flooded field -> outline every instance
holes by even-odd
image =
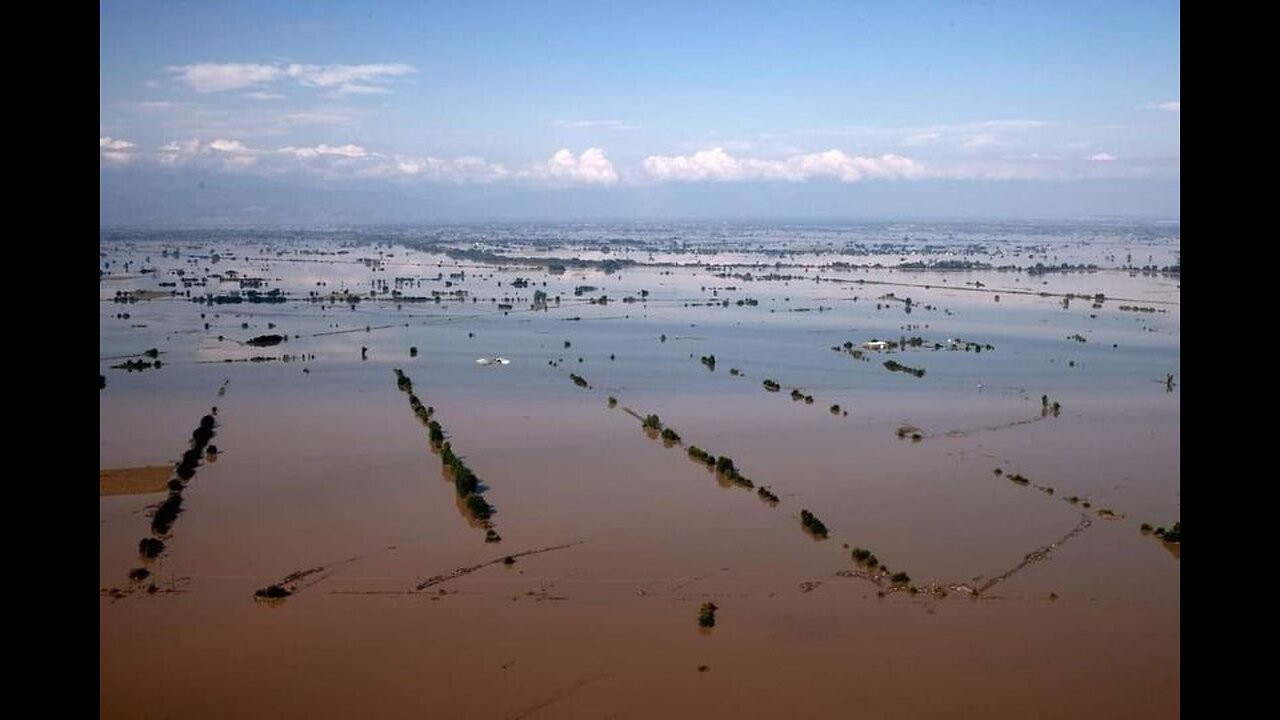
[[[1177,224],[896,224],[837,226],[625,224],[371,228],[360,230],[103,231],[100,246],[100,692],[103,718],[326,716],[537,718],[672,717],[1150,717],[1180,713],[1180,238]]]

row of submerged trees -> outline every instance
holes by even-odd
[[[151,535],[140,540],[138,546],[140,556],[147,560],[158,558],[166,549],[165,539],[170,536],[172,527],[182,510],[183,500],[182,493],[186,485],[194,476],[203,456],[214,459],[218,453],[217,447],[209,443],[215,435],[216,420],[211,413],[201,417],[199,425],[192,433],[189,448],[175,466],[175,476],[167,482],[168,494],[165,500],[156,508],[151,517]],[[140,582],[150,576],[150,570],[145,567],[131,569],[129,578]],[[154,584],[148,589],[154,592]]]
[[[485,542],[499,542],[501,538],[493,527],[491,520],[495,508],[483,497],[483,488],[477,475],[455,451],[447,440],[442,425],[434,419],[434,408],[423,405],[414,392],[411,379],[400,369],[396,368],[397,388],[409,395],[410,405],[418,419],[427,426],[429,443],[433,451],[440,455],[443,468],[453,481],[456,494],[466,513],[486,531]]]

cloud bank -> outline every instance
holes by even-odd
[[[403,63],[346,65],[341,64],[321,65],[294,63],[290,64],[206,63],[172,66],[167,69],[182,83],[195,92],[205,94],[259,87],[276,83],[291,82],[300,86],[330,90],[337,95],[356,95],[385,94],[391,91],[386,85],[394,78],[416,72],[416,68]],[[259,91],[249,94],[256,99],[278,99],[278,94]]]
[[[802,182],[814,179],[833,179],[848,183],[868,178],[917,178],[926,175],[923,166],[909,158],[892,154],[870,157],[852,156],[834,149],[819,153],[795,155],[781,160],[766,160],[750,158],[736,158],[719,146],[687,155],[669,156],[654,155],[643,159],[643,169],[653,180],[687,182],[710,181],[771,181]]]

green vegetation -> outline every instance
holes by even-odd
[[[1008,475],[1008,479],[1014,483],[1023,486],[1029,485],[1029,480],[1023,475],[1016,473]]]
[[[661,437],[664,442],[673,444],[681,442],[681,437],[671,428],[667,427],[662,430]]]
[[[396,376],[398,389],[404,392],[412,394],[413,390],[412,381],[405,375],[401,369],[396,368],[392,370]]]
[[[900,364],[895,360],[886,360],[883,364],[886,369],[895,372],[901,372],[913,375],[918,378],[922,378],[925,374],[925,369],[921,368],[914,368]]]
[[[829,408],[830,413],[834,415],[839,415],[841,412],[841,408],[839,404],[832,404]]]
[[[151,559],[159,556],[165,550],[165,543],[159,539],[153,538],[143,538],[138,545],[140,555],[146,558]]]
[[[726,456],[720,456],[716,462],[716,468],[717,472],[723,475],[730,476],[736,473],[737,470],[732,459]]]
[[[766,379],[762,382],[765,389],[771,392],[778,392],[781,388],[780,384],[775,381],[771,379]]]
[[[584,388],[589,388],[589,384],[585,378],[581,376],[571,373],[570,376],[571,380],[578,386]]]
[[[1174,523],[1173,527],[1169,529],[1161,527],[1157,528],[1154,532],[1155,536],[1168,543],[1180,544],[1180,521]]]
[[[611,409],[616,406],[618,402],[617,398],[613,396],[608,396],[608,405]]]
[[[647,430],[659,430],[663,426],[658,415],[654,414],[648,414],[642,423],[642,427]]]
[[[152,531],[159,535],[167,535],[173,523],[181,511],[182,497],[180,493],[172,492],[152,515]]]
[[[154,363],[140,360],[129,360],[123,363],[111,366],[112,369],[124,369],[129,372],[139,371],[140,372],[146,369],[161,367],[160,360]]]
[[[492,506],[488,504],[480,494],[474,492],[465,497],[465,505],[469,513],[478,519],[483,520],[487,520],[492,514]]]
[[[282,599],[293,594],[291,591],[280,585],[276,584],[272,584],[264,588],[255,591],[255,598],[272,600],[275,599]]]
[[[754,488],[754,483],[739,472],[732,459],[726,456],[721,456],[715,460],[715,464],[716,472],[721,476],[739,486],[749,489]]]
[[[908,574],[900,571],[892,575],[890,579],[894,585],[903,585],[910,582],[910,578]]]
[[[100,390],[105,389],[106,385],[106,376],[100,374]]]
[[[711,468],[715,466],[717,462],[716,458],[700,448],[696,446],[690,445],[687,450],[688,456],[696,461],[700,462]]]
[[[421,401],[412,392],[412,381],[399,369],[395,369],[398,387],[409,395],[410,404],[418,418],[427,424],[429,441],[433,450],[439,452],[443,466],[453,480],[456,493],[467,513],[477,520],[481,521],[486,531],[486,542],[497,542],[502,539],[487,522],[493,513],[493,507],[482,497],[480,480],[460,456],[456,454],[450,442],[445,440],[445,433],[440,423],[432,419],[433,409],[422,405]]]
[[[714,355],[704,356],[700,358],[700,362],[710,370],[714,372],[716,364],[716,359]]]
[[[760,498],[772,505],[776,505],[780,501],[778,496],[765,486],[761,486],[757,489],[757,493]]]
[[[824,539],[828,538],[828,529],[817,516],[806,509],[802,509],[801,516],[802,526],[809,532],[816,537]]]
[[[178,516],[182,511],[182,490],[195,473],[201,458],[207,448],[211,456],[216,456],[218,451],[216,446],[210,446],[209,442],[214,436],[215,418],[210,414],[202,417],[198,426],[192,433],[191,446],[184,454],[174,470],[179,478],[171,479],[167,484],[169,495],[155,510],[151,518],[151,529],[153,534],[159,536],[167,536]],[[154,538],[147,538],[139,542],[139,553],[150,559],[156,557],[164,551],[165,545],[161,540]]]
[[[868,549],[859,547],[855,547],[852,551],[851,555],[854,562],[873,570],[881,566],[877,557]]]
[[[805,395],[797,389],[793,389],[790,394],[792,401],[800,401],[804,399]]]
[[[424,407],[419,398],[410,392],[409,399],[409,403],[415,414],[422,423],[429,425],[434,411],[432,407]]]
[[[287,336],[275,334],[263,335],[257,336],[245,342],[246,345],[258,347],[272,346],[277,345],[287,340]]]
[[[1154,529],[1150,524],[1146,523],[1142,523],[1140,527],[1140,532],[1143,534],[1151,534]]]
[[[701,605],[698,615],[697,621],[699,626],[705,628],[710,628],[715,626],[716,622],[715,614],[718,608],[714,603],[706,602]]]
[[[150,570],[144,567],[138,567],[130,570],[128,575],[131,580],[139,582],[145,579],[151,575]]]

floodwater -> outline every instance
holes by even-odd
[[[100,693],[103,718],[337,716],[523,718],[684,717],[1142,717],[1180,713],[1180,563],[1176,548],[1140,531],[1141,523],[1169,527],[1180,518],[1180,277],[1122,268],[1177,265],[1178,226],[911,226],[856,227],[512,226],[290,233],[259,231],[106,233],[101,241],[100,468],[177,464],[201,418],[216,406],[216,460],[197,467],[159,558],[142,560],[137,549],[164,494],[100,496]],[[400,367],[482,485],[498,544],[468,515],[392,371]],[[1010,265],[1097,264],[1095,271],[1035,275],[1012,270],[902,270],[896,264],[944,260]],[[732,459],[742,474],[779,496],[776,507],[686,457],[689,444]],[[907,583],[856,577],[851,548],[866,547]],[[287,302],[204,304],[193,299],[246,292],[280,290]],[[853,357],[842,345],[915,337],[924,345]],[[636,417],[654,413],[684,440],[671,447],[646,435]],[[135,372],[111,368],[154,347],[162,367]],[[801,528],[801,509],[815,513],[830,530],[824,541]],[[706,601],[718,605],[715,628],[698,628],[698,609]],[[281,600],[255,599],[255,591],[275,583],[294,591]],[[547,257],[598,261],[549,272]],[[288,341],[251,348],[242,341],[277,332]],[[360,303],[312,300],[345,290],[362,296]],[[926,371],[922,378],[884,368],[886,359]],[[159,291],[135,302],[113,302],[119,292]],[[446,293],[441,302],[407,302],[404,297]],[[532,309],[534,291],[548,294],[546,308]]]

